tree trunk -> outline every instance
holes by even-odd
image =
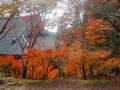
[[[59,70],[58,74],[59,72],[59,78],[61,78],[61,70],[60,65],[58,69]]]
[[[115,68],[114,70],[115,76],[118,76],[120,72],[119,68]]]
[[[86,37],[85,33],[86,31],[84,26],[82,26],[82,62],[81,60],[82,73],[83,79],[86,79],[85,64],[85,58],[86,46],[86,42],[85,41]]]
[[[47,75],[45,74],[42,75],[42,80],[46,80],[47,79]]]
[[[85,55],[87,49],[86,46],[87,48],[86,44],[87,46],[86,41],[86,29],[85,25],[87,21],[87,17],[85,13],[83,16],[83,20],[81,24],[81,28],[82,32],[81,34],[82,38],[81,36],[82,40],[81,39],[82,43],[82,58],[81,63],[82,73],[83,79],[87,79],[85,68],[85,58],[86,60]]]
[[[89,65],[89,79],[93,79],[93,74],[92,65]]]
[[[84,63],[84,56],[82,60],[82,66],[81,64],[82,70],[82,77],[85,81],[86,78],[86,75]]]
[[[22,79],[26,79],[27,68],[24,64],[23,66],[22,73]]]
[[[42,79],[45,80],[47,79],[46,68],[45,67],[45,63],[43,59],[42,60],[42,64],[43,72]]]

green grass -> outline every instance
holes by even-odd
[[[2,73],[0,73],[0,78],[2,78]]]
[[[10,77],[2,77],[1,80],[2,82],[7,84],[8,85],[23,85],[28,84],[32,85],[39,84],[44,84],[50,82],[47,80],[33,80],[21,79],[17,79]]]
[[[0,79],[4,82],[12,82],[13,80],[13,78],[11,77],[3,77]]]
[[[6,79],[6,77],[2,77],[1,80],[2,82],[7,84],[8,85],[21,85],[19,86],[27,84],[30,85],[34,85],[47,84],[51,82],[48,80],[34,80],[20,79],[16,79],[11,77],[7,77]],[[78,82],[82,84],[103,84],[110,83],[113,81],[107,80],[103,80],[105,79],[99,80],[73,80],[69,79],[71,80],[57,80],[59,81],[72,82]],[[54,81],[54,80],[53,79],[53,81]]]
[[[0,73],[0,78],[2,78],[2,76],[3,76],[1,72]]]
[[[48,80],[26,80],[26,83],[29,84],[45,84],[49,82]]]

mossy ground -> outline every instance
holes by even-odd
[[[57,79],[53,80],[33,80],[17,79],[13,78],[9,77],[10,78],[4,78],[0,79],[3,81],[1,82],[5,82],[1,85],[0,86],[0,90],[2,89],[5,90],[120,90],[120,79],[116,80],[112,81],[114,80],[103,80],[105,79],[99,80],[84,80],[66,79],[68,80],[64,79],[58,80]]]

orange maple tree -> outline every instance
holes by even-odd
[[[30,50],[28,54],[29,61],[27,67],[27,78],[31,78],[42,79],[50,79],[55,78],[56,75],[58,70],[55,68],[54,69],[54,65],[51,58],[51,52],[53,51],[49,50],[45,50],[33,49],[34,50]]]
[[[8,76],[6,77],[11,76],[16,77],[20,77],[21,69],[21,61],[16,60],[13,55],[9,55],[5,56],[0,56],[0,70],[3,72],[4,76]]]

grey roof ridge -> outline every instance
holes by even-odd
[[[12,28],[16,27],[14,26],[8,30],[6,30],[0,35],[0,39],[1,41],[3,37],[4,39],[4,37],[8,32],[12,30]]]

